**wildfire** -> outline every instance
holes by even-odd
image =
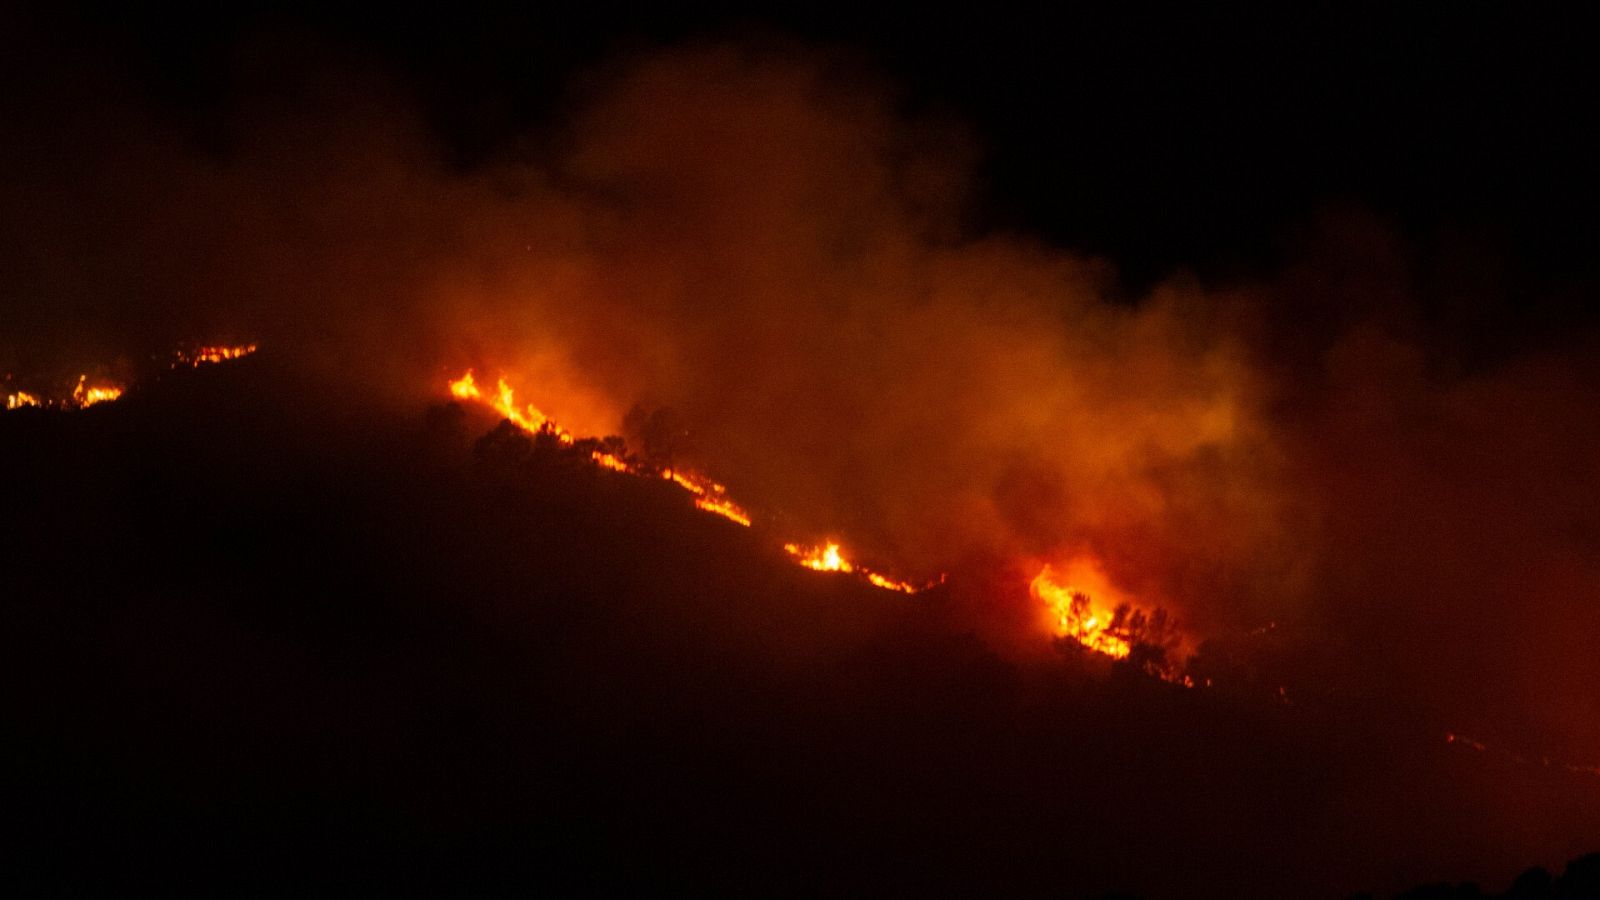
[[[87,376],[81,374],[79,380],[72,393],[73,404],[81,408],[118,399],[124,391],[119,387],[109,386],[87,386]]]
[[[843,558],[839,544],[829,543],[822,547],[806,550],[795,544],[791,543],[785,545],[784,549],[798,560],[800,565],[819,571],[843,572],[848,573],[854,571],[854,567]]]
[[[174,368],[182,366],[198,367],[202,365],[219,363],[244,357],[256,352],[257,344],[231,346],[202,346],[190,351],[181,350],[174,353]]]
[[[5,410],[15,410],[30,407],[75,410],[113,401],[123,397],[125,387],[97,379],[92,382],[88,374],[80,374],[70,393],[53,395],[19,390],[5,394]],[[172,352],[170,368],[177,369],[231,361],[255,353],[259,345],[253,344],[232,346],[203,346],[190,350],[182,349]]]
[[[19,391],[6,395],[6,410],[13,410],[25,407],[39,407],[43,405],[40,399],[36,396],[25,392]]]
[[[504,377],[499,378],[493,395],[488,395],[477,385],[473,372],[468,371],[460,378],[448,382],[449,393],[458,400],[485,403],[519,428],[534,434],[551,434],[565,444],[574,444],[577,439],[531,403],[519,407],[513,390]],[[675,483],[693,495],[696,507],[747,527],[751,525],[751,515],[729,497],[723,485],[694,474],[672,469],[660,471],[660,476]],[[615,471],[637,475],[648,474],[614,453],[597,450],[591,453],[591,458],[596,464]]]
[[[907,593],[916,593],[920,588],[909,583],[897,580],[852,563],[846,559],[840,545],[835,542],[827,542],[823,545],[807,548],[794,543],[784,544],[784,550],[802,566],[817,571],[849,573],[859,574],[873,585],[883,589]]]
[[[730,497],[725,486],[700,474],[674,468],[648,470],[615,453],[595,449],[589,456],[595,464],[611,470],[643,477],[658,477],[672,482],[693,496],[695,507],[746,527],[752,526],[752,515]],[[577,440],[534,405],[518,405],[513,390],[504,377],[500,378],[493,393],[487,393],[478,385],[472,371],[446,384],[451,396],[458,400],[486,404],[522,430],[536,434],[552,434],[569,446]],[[814,570],[853,573],[878,588],[905,593],[916,593],[919,587],[851,563],[846,560],[838,543],[831,542],[821,547],[803,548],[797,544],[787,544],[783,547],[801,565]]]
[[[574,438],[533,405],[517,406],[513,390],[504,378],[499,379],[493,397],[486,397],[477,385],[472,372],[468,371],[461,378],[449,382],[449,390],[456,399],[485,402],[518,427],[531,433],[547,432],[554,435],[563,443],[572,444]],[[628,470],[621,460],[612,457],[612,462],[606,466],[624,471]]]
[[[724,486],[701,477],[675,470],[668,469],[662,472],[662,476],[695,495],[695,505],[699,509],[716,514],[747,527],[751,525],[750,514],[729,498]]]
[[[87,375],[80,375],[69,395],[52,398],[20,390],[6,395],[5,406],[6,410],[16,410],[28,407],[43,408],[80,409],[117,399],[123,395],[123,387],[109,384],[90,384]]]
[[[1131,654],[1132,645],[1127,635],[1114,626],[1119,620],[1118,610],[1108,609],[1097,601],[1096,596],[1069,580],[1063,581],[1052,566],[1046,565],[1031,583],[1030,590],[1048,609],[1056,635],[1061,638],[1068,638],[1088,649],[1118,659],[1126,658]]]
[[[1030,591],[1048,613],[1050,627],[1059,639],[1071,641],[1086,649],[1116,659],[1130,658],[1136,648],[1141,649],[1140,665],[1148,671],[1170,682],[1193,686],[1193,680],[1182,673],[1179,652],[1188,640],[1161,607],[1147,612],[1141,605],[1120,593],[1095,560],[1078,557],[1060,567],[1045,565],[1031,583]]]

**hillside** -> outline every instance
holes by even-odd
[[[1021,660],[998,653],[963,626],[961,583],[909,597],[793,566],[763,532],[697,513],[674,485],[620,474],[510,431],[488,439],[494,420],[446,402],[404,413],[374,412],[284,368],[266,354],[234,364],[174,373],[91,410],[0,413],[0,462],[9,482],[0,525],[0,696],[16,760],[6,774],[7,807],[25,828],[8,879],[33,893],[406,893],[998,895],[1339,896],[1450,876],[1505,881],[1534,859],[1538,820],[1600,825],[1595,785],[1444,746],[1400,713],[1275,704],[1244,690],[1188,690],[1062,653]],[[1507,791],[1528,818],[1506,819]]]

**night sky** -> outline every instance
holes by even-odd
[[[74,383],[118,385],[115,403],[0,412],[0,704],[15,753],[0,790],[23,840],[0,869],[22,894],[992,895],[993,896],[1387,897],[1420,884],[1506,889],[1532,868],[1600,851],[1600,56],[1576,20],[1494,4],[1186,12],[1135,4],[941,11],[805,4],[709,6],[246,4],[110,12],[57,3],[0,11],[0,370],[6,395],[68,398]],[[1034,579],[1074,577],[1110,606],[1174,622],[1171,640],[1137,637],[1115,662],[1069,638]],[[499,377],[581,439],[500,425],[500,415],[446,385],[471,369],[486,387]],[[844,544],[855,564],[928,589],[909,595],[793,565],[784,542]],[[1525,876],[1508,897],[1592,896],[1600,862]],[[700,473],[740,502],[749,527],[699,511],[669,471]],[[218,365],[171,364],[194,347],[260,344],[251,356]],[[633,475],[595,466],[591,452],[616,452]]]

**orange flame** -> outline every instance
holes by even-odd
[[[513,424],[530,433],[546,432],[554,435],[563,443],[570,444],[574,442],[574,437],[557,425],[538,408],[530,404],[519,408],[516,402],[514,391],[503,377],[498,380],[495,393],[492,397],[486,398],[476,383],[473,374],[469,369],[461,378],[448,382],[451,395],[458,399],[485,402]]]
[[[840,545],[831,541],[819,546],[806,548],[794,543],[785,544],[784,549],[791,556],[795,558],[799,565],[818,571],[849,573],[858,573],[870,583],[879,588],[906,593],[916,593],[920,588],[907,582],[899,581],[850,562],[845,557]]]
[[[91,383],[87,374],[80,374],[70,393],[64,396],[43,395],[19,390],[5,395],[5,410],[13,410],[29,407],[64,409],[81,409],[117,400],[123,396],[125,390],[122,386],[105,382]],[[191,351],[182,349],[172,352],[170,367],[174,369],[235,360],[254,353],[259,345],[249,344],[234,346],[202,346]]]
[[[87,375],[81,375],[72,393],[72,404],[80,408],[88,407],[98,403],[116,400],[122,395],[123,391],[120,387],[108,386],[86,386]]]
[[[38,397],[26,392],[19,391],[6,396],[6,410],[13,410],[25,407],[40,407],[44,404]]]
[[[450,395],[458,400],[486,404],[522,430],[532,433],[555,434],[563,443],[574,444],[576,439],[533,405],[518,406],[514,392],[504,377],[500,378],[492,395],[484,394],[470,369],[459,378],[446,382]],[[659,470],[659,477],[672,482],[693,496],[696,508],[722,517],[745,527],[751,527],[752,515],[730,497],[725,486],[699,474],[678,469]],[[821,547],[805,549],[796,544],[785,544],[785,550],[803,566],[819,571],[830,571],[857,574],[875,587],[905,593],[916,593],[919,587],[847,562],[838,543],[831,542]],[[613,453],[596,450],[591,453],[591,460],[601,467],[628,474],[653,477],[656,473],[643,471],[627,460]]]
[[[1058,637],[1071,639],[1089,650],[1117,659],[1129,657],[1132,647],[1128,637],[1112,627],[1117,617],[1114,609],[1106,606],[1098,598],[1110,596],[1110,585],[1094,563],[1078,560],[1069,565],[1066,573],[1058,573],[1054,567],[1046,565],[1032,581],[1030,588],[1033,595],[1044,603],[1051,618],[1053,630]]]
[[[699,476],[676,470],[669,469],[662,472],[663,477],[672,481],[696,496],[695,504],[697,508],[716,514],[747,527],[752,523],[750,514],[728,497],[724,486]]]
[[[201,346],[191,352],[181,350],[174,354],[176,360],[174,367],[185,365],[196,367],[206,364],[213,364],[238,359],[256,352],[258,345],[253,344],[230,346]]]
[[[818,571],[853,572],[855,567],[843,558],[839,544],[830,542],[821,547],[806,550],[794,543],[786,544],[784,548],[788,553],[797,558],[800,565]]]
[[[462,377],[447,382],[451,396],[459,400],[485,403],[516,426],[530,433],[550,433],[566,444],[575,444],[576,438],[557,424],[547,415],[531,404],[519,407],[513,389],[503,376],[498,381],[493,396],[486,396],[476,383],[473,372],[469,370]],[[673,482],[694,495],[696,507],[747,527],[752,523],[750,514],[728,497],[725,486],[697,475],[669,469],[661,472],[662,477]],[[604,468],[635,475],[643,474],[621,457],[609,452],[595,451],[590,454],[593,461]]]

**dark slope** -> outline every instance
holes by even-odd
[[[491,426],[452,406],[389,417],[257,359],[169,376],[113,404],[74,414],[0,414],[0,695],[12,758],[3,784],[6,815],[24,832],[5,867],[23,893],[556,893],[1091,895],[1115,889],[1167,896],[1336,896],[1356,887],[1396,888],[1437,876],[1507,878],[1523,865],[1563,851],[1536,823],[1562,834],[1596,806],[1592,788],[1437,745],[1400,716],[1348,719],[1223,692],[1183,691],[1122,670],[1090,677],[1065,657],[1022,664],[1001,659],[955,624],[957,599],[943,591],[907,598],[790,566],[763,535],[696,512],[673,486],[609,473],[518,436],[474,440]]]

